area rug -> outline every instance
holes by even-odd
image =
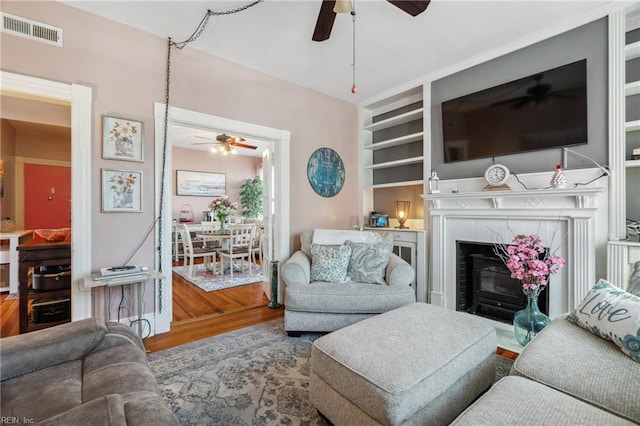
[[[321,334],[304,334],[299,338],[288,337],[284,330],[282,318],[266,323],[150,354],[148,360],[163,395],[180,421],[182,425],[326,425],[309,401],[310,348],[312,343]],[[496,380],[508,373],[512,361],[496,355],[498,364]]]
[[[188,266],[183,266],[173,267],[173,271],[201,289],[207,292],[229,288],[264,281],[262,266],[251,263],[252,275],[250,275],[248,270],[244,272],[234,271],[232,280],[228,270],[224,275],[216,275],[206,270],[205,264],[197,264],[193,266],[193,273],[191,278],[188,277]]]

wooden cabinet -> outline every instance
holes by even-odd
[[[19,260],[19,272],[18,276],[19,286],[19,303],[20,333],[23,333],[49,327],[70,321],[70,318],[63,320],[53,322],[41,323],[37,323],[30,321],[30,301],[37,298],[54,299],[60,297],[71,298],[71,289],[49,291],[33,292],[29,276],[29,270],[38,266],[46,266],[71,265],[71,242],[51,242],[35,239],[18,246]]]

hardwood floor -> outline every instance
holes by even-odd
[[[262,290],[262,283],[256,283],[207,293],[194,286],[176,274],[173,274],[173,320],[170,332],[145,339],[145,346],[149,352],[155,352],[208,337],[232,331],[284,317],[284,307],[273,309],[267,307],[268,301]],[[18,316],[18,299],[6,300],[8,293],[3,293],[0,299],[0,308],[1,336],[4,337],[18,334],[19,327]],[[506,358],[515,359],[518,354],[499,348],[495,352]]]
[[[284,316],[284,308],[275,309],[267,308],[268,298],[263,294],[262,283],[250,284],[232,288],[210,292],[206,292],[193,285],[177,274],[173,274],[173,318],[171,332],[145,339],[145,345],[151,351],[157,351],[199,339],[272,320]],[[18,299],[6,300],[9,293],[2,293],[0,300],[0,337],[10,336],[19,334],[19,322],[18,307],[19,303]]]

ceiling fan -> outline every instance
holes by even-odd
[[[497,102],[491,104],[492,107],[504,104],[512,104],[510,108],[519,109],[532,102],[538,105],[542,103],[551,97],[564,98],[571,98],[568,96],[561,95],[551,92],[552,86],[553,85],[540,83],[544,75],[545,74],[539,74],[532,77],[535,81],[535,85],[526,89],[526,95],[521,96]]]
[[[353,13],[353,7],[350,0],[323,0],[319,13],[312,39],[319,42],[327,40],[330,36],[334,21],[337,13]],[[431,0],[386,0],[390,3],[414,17],[425,11]]]
[[[228,153],[235,153],[234,147],[256,150],[257,146],[242,143],[246,141],[245,139],[239,136],[230,136],[225,133],[216,136],[215,140],[208,140],[211,138],[200,136],[195,136],[202,139],[207,139],[209,142],[193,143],[190,145],[197,145],[216,144],[220,146],[220,151],[225,155]]]

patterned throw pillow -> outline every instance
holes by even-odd
[[[628,287],[626,291],[637,296],[640,296],[640,261],[636,261],[634,265],[634,269],[630,278]]]
[[[590,291],[573,312],[566,318],[571,322],[605,339],[613,341],[621,350],[635,361],[640,363],[640,297],[631,294],[619,288],[604,280],[600,280]]]
[[[351,281],[360,283],[385,284],[385,272],[392,250],[392,245],[385,242],[375,244],[357,243],[346,241],[346,244],[351,247],[352,253],[349,262],[347,274]]]
[[[312,260],[311,264],[310,277],[311,282],[318,281],[338,283],[342,283],[348,281],[347,274],[347,269],[352,250],[348,245],[324,245],[312,244],[311,247]]]

